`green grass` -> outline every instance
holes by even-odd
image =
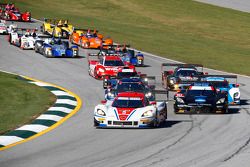
[[[94,0],[90,1],[86,0],[55,0],[51,1],[47,0],[11,0],[23,10],[28,10],[32,12],[32,16],[36,18],[41,18],[45,17],[52,18],[68,18],[76,27],[91,28],[97,28],[103,33],[112,37],[115,41],[123,43],[124,42],[131,44],[133,47],[165,57],[189,63],[201,63],[207,67],[242,74],[250,75],[250,21],[250,14],[200,3],[189,0],[104,0],[106,1]]]
[[[4,73],[0,72],[0,85],[1,89],[0,98],[0,135],[8,131],[16,128],[22,125],[30,122],[42,113],[46,111],[56,100],[55,96],[50,92],[47,89],[30,84],[17,78],[17,76]]]

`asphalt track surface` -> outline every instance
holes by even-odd
[[[195,0],[197,1],[206,3],[222,7],[229,8],[237,10],[246,12],[250,12],[250,1],[248,0]]]
[[[143,167],[150,166],[159,167],[163,166],[180,167],[210,167],[214,166],[233,167],[238,166],[245,167],[249,167],[250,161],[249,157],[250,151],[250,108],[248,104],[250,97],[250,77],[239,76],[238,81],[241,85],[241,91],[242,105],[240,110],[232,110],[230,114],[222,115],[209,114],[193,115],[177,115],[173,113],[173,103],[170,101],[168,105],[168,120],[164,127],[156,129],[97,129],[93,127],[93,112],[94,106],[102,100],[104,96],[104,92],[102,88],[102,82],[94,79],[88,75],[87,58],[81,58],[74,59],[66,58],[46,58],[38,54],[31,50],[22,50],[9,44],[6,40],[6,36],[0,36],[0,69],[11,72],[24,75],[61,86],[79,95],[82,100],[83,104],[80,111],[60,126],[53,130],[35,139],[0,152],[0,167],[7,167],[93,167],[105,166],[112,167]],[[137,70],[148,74],[157,76],[157,82],[160,87],[160,63],[169,61],[160,58],[146,55],[145,62],[149,67],[137,68]],[[25,27],[29,26],[34,27],[39,26],[39,24],[33,23],[28,24],[18,23]],[[90,51],[81,49],[80,55],[85,56]],[[211,74],[219,73],[212,70],[205,70]]]

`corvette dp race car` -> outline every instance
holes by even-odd
[[[46,37],[45,38],[44,40],[37,40],[35,43],[35,52],[38,52],[45,56],[49,58],[50,57],[77,57],[78,55],[79,49],[78,51],[78,46],[72,45],[74,46],[69,47],[69,45],[68,41],[62,41],[59,37],[59,39],[50,38]]]
[[[161,102],[149,102],[147,98],[145,97],[143,93],[128,92],[124,92],[119,94],[113,101],[102,101],[103,104],[97,105],[94,110],[94,127],[107,127],[134,128],[157,127],[164,123],[167,118],[167,104],[165,101]]]
[[[36,33],[37,29],[21,28],[13,28],[12,32],[9,33],[9,37],[8,40],[10,44],[20,47],[22,49],[34,49],[35,45],[35,41],[39,39],[39,38]]]
[[[140,72],[136,72],[135,69],[122,69],[122,71],[119,71],[116,76],[105,76],[103,80],[103,88],[105,89],[109,87],[111,87],[111,88],[115,86],[120,79],[127,78],[137,78],[141,79],[141,80],[144,84],[148,84],[150,79],[151,80],[154,79],[155,81],[155,77],[153,76],[147,76],[147,74],[143,74]]]
[[[41,27],[41,31],[45,34],[50,35],[57,38],[69,38],[69,36],[73,31],[74,27],[72,26],[74,25],[68,24],[68,20],[59,19],[61,20],[55,19],[49,19],[45,18],[44,21],[43,25]]]
[[[116,76],[118,72],[122,71],[124,69],[130,69],[135,70],[135,67],[132,65],[128,65],[124,64],[124,63],[119,56],[115,55],[110,55],[100,56],[96,54],[88,54],[89,71],[89,75],[92,76],[97,79],[104,79],[106,75],[107,76]],[[98,59],[93,60],[92,57],[97,57]]]
[[[119,93],[126,92],[138,92],[142,93],[146,96],[149,101],[155,101],[155,95],[154,88],[155,90],[155,85],[149,85],[144,83],[141,79],[142,78],[135,78],[131,77],[133,78],[123,78],[116,81],[116,84],[109,88],[105,90],[105,100],[113,100]]]
[[[174,90],[175,91],[180,89],[178,88],[184,85],[183,81],[184,83],[185,81],[185,85],[189,85],[188,81],[192,82],[198,80],[198,77],[195,76],[200,75],[204,75],[203,70],[203,66],[199,64],[180,64],[166,63],[162,63],[161,67],[162,75],[162,84],[163,88],[170,90]],[[171,67],[169,68],[174,67],[174,70],[169,70],[165,71],[164,68]],[[201,70],[198,70],[198,68],[201,68]]]
[[[227,97],[228,105],[239,105],[240,103],[240,92],[239,85],[237,82],[237,75],[203,75],[201,79],[202,81],[206,81],[212,84],[216,89],[227,93]],[[231,81],[234,83],[230,83],[229,79],[233,79],[235,81]]]
[[[227,93],[216,89],[215,86],[208,82],[195,82],[189,86],[185,89],[175,94],[174,99],[175,99],[174,108],[175,113],[218,113],[216,112],[223,113],[228,113],[228,104]]]

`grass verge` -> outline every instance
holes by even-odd
[[[47,0],[12,0],[20,9],[31,11],[34,18],[68,18],[77,27],[88,28],[96,28],[109,35],[116,41],[121,43],[125,42],[130,44],[135,48],[156,54],[165,57],[189,63],[201,63],[207,67],[225,71],[243,74],[250,75],[250,30],[250,14],[200,3],[189,0],[146,0],[108,0],[104,1],[96,0],[91,1],[85,0],[55,0],[51,1]]]
[[[4,73],[0,71],[0,85],[1,89],[0,98],[0,119],[1,117],[0,126],[0,135],[6,132],[21,126],[22,125],[30,122],[48,109],[55,102],[56,98],[53,94],[46,89],[38,86],[33,85],[19,79],[18,80],[18,76]]]

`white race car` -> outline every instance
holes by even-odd
[[[22,49],[34,49],[35,45],[35,41],[39,39],[35,31],[36,31],[36,29],[32,29],[18,28],[14,28],[12,32],[10,32],[9,36],[9,40],[10,44],[12,44],[21,48]],[[32,31],[32,33],[29,32]]]
[[[151,102],[147,99],[143,93],[129,92],[125,92],[117,95],[117,97],[112,101],[102,101],[103,104],[100,104],[95,107],[94,114],[94,127],[112,127],[117,128],[115,127],[128,128],[140,128],[153,127],[157,127],[164,123],[167,118],[167,104],[165,101],[159,102]]]
[[[0,25],[0,34],[8,34],[8,30],[4,20],[1,20]]]

